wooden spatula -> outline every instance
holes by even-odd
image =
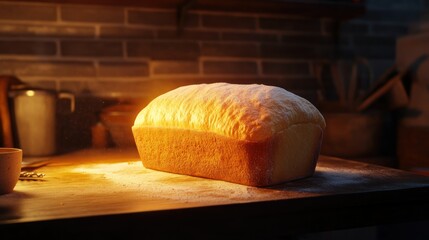
[[[6,77],[0,77],[0,116],[1,126],[2,142],[2,146],[5,147],[13,147],[13,138],[11,120],[10,116],[10,112],[8,102],[8,97],[9,79]]]

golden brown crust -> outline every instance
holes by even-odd
[[[266,186],[313,175],[318,155],[325,122],[319,111],[308,101],[279,87],[252,84],[244,85],[220,83],[183,86],[156,98],[138,114],[132,129],[141,158],[145,167],[170,172],[215,179],[253,186]]]
[[[268,162],[272,154],[272,142],[268,141],[256,143],[241,141],[215,134],[179,129],[173,129],[146,127],[133,128],[133,130],[140,156],[145,167],[152,169],[176,173],[221,180],[254,186],[261,186],[270,184],[268,177],[273,170],[268,168],[273,164]]]
[[[311,130],[311,136],[307,140],[312,149],[284,146],[285,141],[296,141],[296,139],[289,139],[285,134],[292,134],[287,130],[280,135],[258,143],[237,140],[216,134],[190,130],[152,127],[133,127],[133,132],[141,159],[146,168],[181,174],[221,180],[252,186],[266,186],[309,176],[313,173],[318,154],[322,128],[318,127]],[[285,165],[279,164],[273,161],[289,162]]]

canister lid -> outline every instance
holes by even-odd
[[[10,90],[9,93],[9,97],[23,96],[29,96],[44,95],[48,95],[50,96],[58,94],[55,91],[46,89],[30,88],[24,88],[22,89],[18,89]]]

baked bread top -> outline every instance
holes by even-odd
[[[295,124],[308,123],[318,124],[323,130],[325,126],[325,120],[318,110],[307,100],[283,89],[278,87],[255,84],[242,84],[215,83],[211,84],[199,84],[180,87],[157,97],[146,106],[138,115],[134,123],[134,127],[155,127],[187,129],[214,133],[244,141],[257,142],[265,140]]]

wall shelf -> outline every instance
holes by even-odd
[[[244,0],[159,0],[155,1],[151,0],[123,0],[119,1],[115,0],[15,0],[15,2],[37,2],[46,3],[69,4],[84,4],[110,6],[158,8],[167,9],[179,9],[185,6],[190,10],[214,11],[229,12],[239,12],[261,14],[280,14],[295,15],[316,18],[330,18],[340,20],[346,20],[358,17],[365,13],[365,4],[359,0],[344,0],[340,1],[324,0]]]

